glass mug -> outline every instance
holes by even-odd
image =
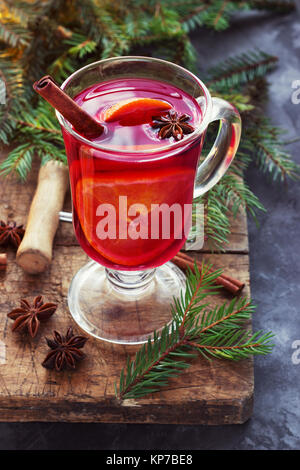
[[[235,155],[240,141],[241,123],[238,111],[229,103],[219,98],[211,97],[209,91],[198,77],[181,67],[163,60],[145,57],[128,56],[106,59],[88,65],[72,74],[60,87],[73,99],[84,90],[97,84],[109,83],[115,80],[137,79],[158,80],[168,86],[173,86],[195,99],[201,112],[201,118],[191,134],[184,135],[183,139],[157,147],[113,145],[89,140],[76,132],[61,114],[57,112],[63,135],[68,159],[72,200],[74,229],[80,245],[92,260],[78,271],[71,282],[68,298],[69,309],[74,319],[83,330],[97,338],[115,343],[134,344],[146,342],[155,330],[158,334],[164,325],[172,321],[170,305],[174,296],[178,296],[185,285],[185,276],[179,268],[169,261],[186,242],[191,224],[191,210],[193,198],[203,195],[217,183],[227,170]],[[204,161],[199,160],[207,127],[210,122],[220,120],[220,126],[214,145]],[[167,208],[166,214],[171,218],[164,226],[162,208]]]

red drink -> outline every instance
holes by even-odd
[[[77,238],[85,252],[92,258],[104,266],[119,270],[142,270],[162,265],[176,254],[185,242],[190,225],[191,206],[193,195],[195,171],[202,145],[202,136],[188,145],[169,147],[176,140],[172,136],[168,138],[159,138],[157,129],[152,127],[150,114],[145,111],[143,116],[137,113],[120,120],[104,123],[105,131],[99,138],[94,140],[95,147],[76,140],[63,129],[66,149],[69,163],[73,205],[74,226]],[[170,84],[155,80],[130,78],[123,80],[119,79],[97,84],[81,92],[75,99],[88,113],[101,119],[110,107],[125,100],[136,98],[158,99],[170,104],[179,115],[187,114],[191,117],[188,123],[194,127],[198,127],[202,117],[198,102],[186,93]],[[169,225],[163,221],[162,206],[175,209],[169,212]],[[102,150],[96,147],[101,144]]]

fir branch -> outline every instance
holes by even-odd
[[[235,172],[233,166],[231,171],[226,173],[220,181],[207,193],[193,202],[204,204],[204,225],[205,239],[208,243],[210,251],[224,251],[225,247],[228,243],[228,237],[230,233],[230,214],[236,217],[240,210],[246,210],[257,222],[257,215],[258,211],[265,211],[264,207],[242,178],[242,174],[239,169]],[[196,221],[193,218],[193,223]]]
[[[0,143],[8,144],[13,136],[16,128],[15,117],[20,112],[25,101],[22,70],[18,61],[11,62],[3,58],[2,54],[0,54],[0,61],[1,65],[0,74],[0,78],[4,84],[6,103],[0,106]]]
[[[209,10],[206,11],[206,15],[203,19],[204,24],[209,27],[211,27],[219,32],[228,28],[230,19],[233,14],[239,10],[247,8],[247,4],[240,2],[231,2],[227,0],[214,1]]]
[[[234,92],[226,92],[225,90],[221,92],[221,93],[215,90],[214,91],[213,93],[214,97],[219,97],[229,102],[236,107],[241,114],[244,113],[254,110],[254,106],[249,95],[246,94],[244,90],[241,92],[236,91]]]
[[[35,12],[35,8],[34,4],[29,3],[25,1],[19,1],[17,2],[13,0],[7,0],[2,4],[2,10],[0,6],[0,11],[2,20],[8,18],[14,22],[19,24],[25,28],[28,26],[28,22],[34,13]]]
[[[217,338],[208,345],[206,338],[198,339],[198,342],[190,342],[190,345],[196,348],[204,357],[211,356],[219,358],[234,360],[246,359],[252,355],[265,355],[271,352],[272,348],[270,344],[270,340],[274,335],[270,333],[263,333],[260,331],[251,336],[249,333],[243,333],[238,331],[236,332],[230,332],[222,338]]]
[[[83,35],[79,33],[73,33],[71,37],[71,38],[65,40],[65,44],[72,46],[68,49],[67,53],[80,59],[81,59],[86,55],[90,54],[94,52],[97,46],[97,45],[96,41],[94,41]]]
[[[146,348],[144,345],[136,355],[134,361],[127,360],[127,366],[121,372],[119,386],[119,397],[122,399],[142,397],[147,394],[159,391],[160,387],[167,385],[168,379],[178,374],[190,366],[181,357],[188,358],[197,356],[185,349],[186,340],[180,338],[179,330],[172,325],[170,334],[168,326],[162,329],[160,339],[155,333],[153,343],[149,340]],[[118,391],[115,384],[117,396]],[[174,356],[179,358],[174,360]]]
[[[61,131],[57,129],[55,129],[48,127],[44,127],[35,123],[30,122],[28,121],[24,121],[20,119],[16,119],[15,122],[16,120],[17,125],[21,127],[21,128],[28,127],[35,130],[36,131],[41,131],[47,133],[58,135],[60,136],[61,135]]]
[[[287,13],[293,11],[295,8],[295,3],[290,0],[254,0],[244,1],[214,0],[216,1],[205,0],[199,5],[195,5],[195,2],[185,1],[187,2],[176,2],[176,9],[181,16],[182,26],[185,32],[189,33],[199,26],[205,26],[221,31],[229,27],[229,23],[234,13],[245,10],[257,9],[258,10],[269,10],[281,13]]]
[[[204,204],[204,221],[205,239],[208,243],[211,251],[224,251],[224,247],[228,242],[228,238],[230,231],[229,211],[227,206],[221,201],[214,191],[211,190],[203,196],[197,201]]]
[[[199,6],[198,6],[194,9],[183,16],[181,20],[182,22],[182,26],[183,30],[187,33],[191,32],[199,26],[203,26],[203,16],[209,7],[209,5],[207,4],[203,4]]]
[[[258,149],[257,158],[257,163],[260,169],[265,173],[269,173],[273,180],[279,179],[284,182],[286,182],[287,177],[294,179],[299,178],[299,171],[300,167],[296,163],[291,160],[290,155],[284,152],[279,150],[277,146],[276,148],[273,143],[264,143],[261,141],[256,143],[257,151]]]
[[[210,1],[209,0],[204,2],[199,6],[192,5],[188,12],[182,17],[183,28],[186,32],[190,32],[198,26],[206,26],[214,29],[218,31],[221,31],[228,28],[231,17],[234,13],[245,9],[249,9],[249,5],[247,2],[239,1],[220,0]]]
[[[61,161],[66,164],[67,162],[65,152],[63,148],[60,148],[56,145],[48,140],[43,140],[41,136],[36,135],[34,138],[32,136],[29,140],[23,135],[18,138],[18,142],[12,142],[18,145],[13,150],[9,152],[5,160],[0,164],[0,176],[5,176],[11,173],[15,173],[19,176],[21,180],[25,181],[29,172],[30,172],[33,159],[35,155],[40,157],[42,164],[49,160]]]
[[[4,2],[0,6],[0,41],[13,48],[22,48],[28,44],[30,39],[30,34],[27,28],[27,18],[25,14],[21,14],[19,10],[8,5],[6,6]]]
[[[0,175],[7,175],[14,171],[22,180],[26,179],[27,175],[31,168],[32,159],[34,155],[38,155],[41,159],[43,163],[51,159],[66,163],[66,158],[61,131],[53,109],[46,101],[40,100],[37,107],[33,112],[25,103],[23,107],[16,116],[12,116],[11,120],[17,132],[17,136],[16,140],[11,142],[16,144],[13,150],[9,152],[6,158],[0,165]]]
[[[11,23],[5,22],[7,23],[0,23],[0,41],[4,42],[9,46],[13,48],[25,46],[28,44],[27,33],[23,28],[18,25]]]
[[[248,137],[252,145],[252,151],[256,160],[256,162],[261,171],[269,175],[274,181],[278,180],[285,181],[289,178],[298,180],[300,172],[300,166],[292,160],[290,155],[283,150],[280,137],[284,131],[275,126],[273,126],[267,118],[256,118],[255,123],[247,131]]]
[[[122,400],[130,398],[138,398],[157,391],[168,384],[169,379],[178,375],[190,366],[190,359],[195,358],[198,353],[206,359],[213,358],[232,360],[239,360],[247,358],[252,355],[264,355],[271,352],[273,346],[270,342],[273,334],[260,332],[251,334],[245,327],[255,307],[246,299],[235,299],[229,303],[210,309],[203,302],[207,296],[216,292],[213,286],[214,279],[220,275],[219,271],[211,272],[211,267],[203,265],[200,273],[195,262],[195,275],[190,271],[187,277],[185,292],[182,292],[180,297],[176,299],[171,307],[173,318],[173,322],[170,328],[166,325],[162,330],[160,337],[155,333],[152,341],[148,339],[147,345],[144,344],[136,354],[133,360],[127,359],[127,365],[121,370],[119,386],[115,385],[116,395]]]
[[[250,189],[246,183],[239,177],[231,172],[227,172],[217,185],[216,185],[214,190],[216,197],[220,199],[227,207],[229,207],[234,217],[236,217],[238,213],[241,208],[247,211],[256,219],[256,215],[257,211],[265,211],[265,209],[258,199]]]
[[[229,58],[219,65],[209,70],[207,78],[208,86],[216,90],[228,89],[239,86],[253,80],[255,78],[263,76],[274,67],[278,60],[276,56],[272,56],[261,51],[249,51],[238,56]]]
[[[55,59],[48,69],[49,74],[53,76],[57,81],[65,80],[67,76],[71,74],[77,65],[77,61],[82,59],[90,55],[95,52],[98,46],[96,42],[81,34],[76,32],[75,32],[71,34],[71,36],[66,38],[63,43],[68,47],[65,52]]]
[[[58,81],[62,81],[69,75],[73,72],[75,63],[69,56],[69,52],[67,50],[66,52],[62,54],[49,66],[48,71],[50,75]]]
[[[26,142],[26,143],[19,145],[9,153],[9,156],[1,163],[0,168],[0,175],[7,175],[12,172],[16,172],[22,180],[25,180],[29,171],[31,170],[33,155],[34,157],[34,150],[30,142]]]
[[[174,300],[174,305],[171,306],[173,320],[181,330],[182,337],[184,331],[188,324],[194,321],[195,306],[198,315],[199,313],[199,309],[203,309],[208,305],[206,304],[197,305],[207,297],[209,291],[211,295],[218,293],[216,287],[214,284],[215,279],[221,274],[221,270],[216,270],[212,272],[210,265],[202,265],[201,273],[195,263],[195,275],[190,271],[186,281],[185,291],[185,295],[182,291],[180,298]]]
[[[129,51],[130,43],[124,29],[124,26],[122,22],[116,19],[112,12],[110,12],[108,8],[103,8],[103,2],[96,0],[86,0],[83,10],[81,7],[82,1],[78,8],[79,17],[84,24],[87,25],[87,32],[91,39],[102,45],[102,58],[106,58],[112,56],[123,55]]]

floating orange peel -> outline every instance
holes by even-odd
[[[167,111],[172,107],[169,103],[161,100],[149,98],[130,98],[132,99],[123,100],[111,106],[101,113],[101,117],[103,121],[108,122],[120,121],[121,125],[130,125],[141,124],[150,121],[155,114]]]

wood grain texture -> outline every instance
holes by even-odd
[[[46,272],[37,276],[27,274],[15,263],[15,252],[7,247],[8,262],[7,270],[0,273],[0,421],[60,421],[205,424],[216,425],[245,422],[251,415],[253,400],[253,360],[246,360],[236,363],[215,360],[208,362],[201,358],[193,360],[191,367],[179,377],[171,381],[168,389],[139,400],[126,400],[121,404],[115,399],[113,387],[128,354],[133,354],[136,348],[105,344],[90,337],[85,347],[87,358],[81,363],[76,371],[58,373],[44,369],[41,365],[48,349],[43,336],[50,336],[53,330],[65,331],[72,324],[75,331],[79,331],[68,310],[66,297],[71,279],[78,269],[87,261],[87,257],[78,245],[71,224],[61,222],[55,238],[53,261]],[[196,258],[209,260],[217,267],[221,267],[230,275],[246,282],[243,295],[249,295],[249,268],[246,218],[242,213],[233,226],[233,232],[227,254],[196,253]],[[11,331],[12,321],[5,315],[17,306],[21,296],[30,299],[41,292],[46,300],[59,303],[58,309],[48,322],[41,325],[37,337],[33,339]],[[23,184],[10,177],[0,182],[0,219],[14,219],[19,223],[25,223],[31,200],[35,190],[38,167],[37,163],[27,182]],[[212,303],[231,299],[231,295],[223,291],[212,299]],[[66,211],[70,205],[68,195],[65,207]]]

